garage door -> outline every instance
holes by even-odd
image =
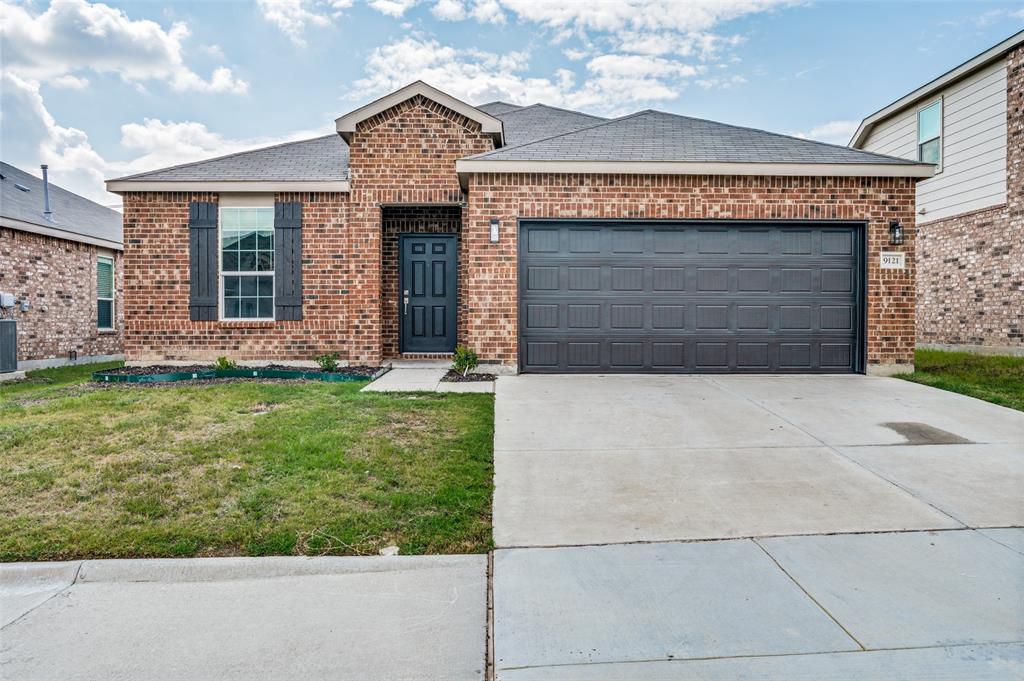
[[[629,372],[693,373],[702,372],[858,372],[861,362],[861,226],[847,223],[593,223],[589,222],[523,222],[520,227],[520,368],[525,372],[578,373]]]

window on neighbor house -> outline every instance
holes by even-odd
[[[942,101],[938,100],[918,111],[918,161],[936,164],[941,169],[942,142],[941,138],[942,132]]]
[[[112,258],[101,256],[97,256],[97,328],[103,330],[114,330],[114,262]]]
[[[222,318],[227,319],[273,319],[274,299],[274,209],[264,208],[220,208]]]

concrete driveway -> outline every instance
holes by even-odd
[[[521,376],[497,382],[495,455],[494,662],[498,679],[869,679],[1024,679],[1024,417],[1022,413],[895,379],[852,377]]]
[[[897,379],[850,376],[821,377],[519,376],[497,382],[495,453],[495,540],[499,547],[550,546],[783,535],[1024,525],[1024,413]]]

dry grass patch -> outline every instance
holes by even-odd
[[[84,382],[94,367],[39,372],[29,381],[0,388],[0,498],[0,560],[24,560],[148,556],[376,553],[381,547],[397,543],[403,553],[485,551],[490,545],[493,403],[490,395],[455,395],[423,400],[357,392],[363,384],[239,382],[195,386],[176,384],[158,387],[108,386],[93,388]]]

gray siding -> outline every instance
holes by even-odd
[[[941,173],[918,184],[917,207],[926,211],[917,220],[922,223],[1000,205],[1006,202],[1007,185],[1006,170],[1007,121],[1006,68],[1004,58],[949,86],[941,92],[908,108],[875,125],[863,146],[864,150],[916,160],[917,110],[941,97],[943,101],[943,161]]]

